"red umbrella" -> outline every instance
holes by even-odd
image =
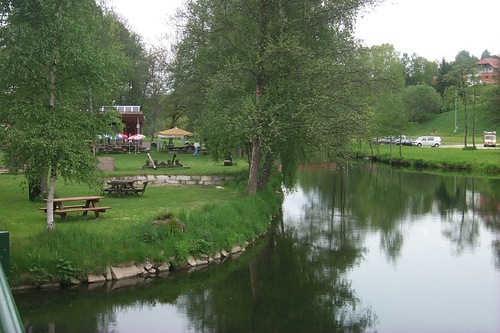
[[[140,134],[136,134],[131,136],[127,139],[131,140],[135,140],[137,141],[145,139],[145,135]]]

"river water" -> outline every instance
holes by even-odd
[[[434,175],[397,170],[375,165],[354,165],[338,169],[317,165],[312,165],[301,171],[296,191],[286,194],[281,215],[274,223],[269,234],[237,258],[190,273],[175,272],[166,277],[138,284],[135,280],[97,286],[13,293],[27,332],[115,332],[120,333],[153,332],[318,332],[461,333],[470,332],[493,333],[500,331],[500,179]]]

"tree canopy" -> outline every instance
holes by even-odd
[[[405,88],[402,99],[403,100],[404,108],[408,116],[409,121],[418,123],[429,119],[433,116],[438,113],[441,105],[441,97],[434,88],[428,85],[416,85]]]
[[[265,185],[274,161],[280,162],[286,184],[292,184],[298,163],[312,154],[326,159],[343,154],[350,137],[361,131],[364,109],[355,96],[363,84],[364,73],[358,47],[352,36],[354,20],[359,9],[375,2],[370,0],[300,1],[260,0],[259,1],[189,1],[186,13],[187,23],[182,39],[177,48],[183,77],[176,78],[177,89],[183,82],[192,84],[196,97],[192,107],[197,109],[196,128],[208,144],[215,157],[222,157],[234,147],[248,147],[250,164],[248,193],[252,194]]]
[[[114,20],[104,14],[93,0],[44,1],[0,0],[3,21],[0,27],[0,65],[3,74],[0,78],[1,119],[8,126],[2,137],[8,164],[15,169],[24,168],[27,179],[30,183],[40,181],[50,175],[47,197],[47,229],[53,230],[52,200],[54,196],[56,179],[60,176],[67,180],[95,184],[100,180],[96,167],[96,159],[89,148],[88,141],[95,140],[97,135],[106,133],[110,125],[117,121],[112,112],[101,113],[99,107],[117,91],[119,74],[124,70],[122,66],[126,61],[113,33],[115,29]]]

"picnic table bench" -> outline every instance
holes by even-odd
[[[121,197],[122,194],[128,193],[137,194],[137,195],[141,194],[143,195],[147,186],[149,181],[142,181],[142,187],[137,187],[133,184],[138,180],[134,179],[126,180],[128,179],[115,179],[113,180],[109,180],[107,183],[110,187],[103,189],[107,193],[114,193],[116,197]]]
[[[87,212],[95,212],[95,218],[98,219],[101,212],[107,212],[105,211],[112,208],[108,206],[97,206],[97,202],[99,202],[99,200],[105,198],[102,196],[81,196],[77,197],[55,198],[53,200],[53,211],[54,215],[60,215],[62,220],[64,220],[68,213],[77,212],[82,212],[83,216],[87,216]],[[64,205],[65,203],[70,202],[78,202],[78,200],[85,203],[70,205]],[[43,210],[46,214],[47,210],[47,207],[42,207],[38,210]],[[47,202],[47,198],[43,200]]]

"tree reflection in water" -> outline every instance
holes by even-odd
[[[298,238],[296,230],[290,229],[285,231],[277,230],[270,237],[265,249],[250,261],[246,269],[236,271],[227,279],[216,283],[208,288],[196,288],[186,294],[182,303],[197,331],[226,332],[362,332],[373,323],[374,317],[370,310],[357,310],[358,300],[344,276],[345,270],[352,265],[361,253],[357,243],[341,236],[324,246],[310,238]]]
[[[416,223],[421,216],[432,219],[429,223],[439,223],[441,232],[457,254],[478,247],[478,226],[498,236],[492,245],[498,270],[500,263],[500,180],[412,173],[378,166],[365,164],[334,169],[317,166],[314,172],[306,172],[300,175],[300,190],[305,198],[292,204],[298,205],[285,210],[286,214],[275,222],[270,233],[237,260],[227,262],[219,267],[213,265],[201,274],[172,274],[167,280],[126,289],[89,291],[84,288],[66,290],[17,293],[15,297],[28,332],[113,332],[119,323],[117,314],[136,309],[151,309],[161,305],[170,305],[175,308],[187,327],[206,332],[364,332],[374,328],[377,323],[376,314],[369,308],[363,308],[347,276],[349,271],[359,265],[366,255],[367,237],[380,237],[379,244],[388,262],[395,263],[400,257],[407,233],[403,232],[403,220],[407,226]],[[147,327],[158,328],[158,332],[168,331],[171,323],[160,317]]]

